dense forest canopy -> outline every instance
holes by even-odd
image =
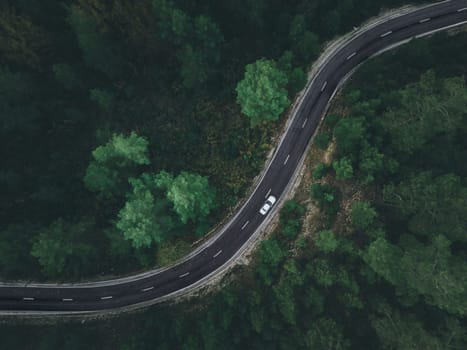
[[[357,12],[355,1],[269,1],[97,0],[45,0],[40,2],[0,0],[0,124],[2,163],[0,170],[0,249],[1,253],[0,272],[2,278],[77,279],[100,274],[120,273],[173,261],[185,253],[193,241],[207,232],[242,196],[262,166],[273,135],[280,130],[280,116],[306,81],[306,68],[320,51],[322,43],[378,11],[384,5],[395,5],[393,1],[359,1]],[[170,174],[171,182],[162,186],[163,174]],[[58,249],[63,243],[68,249]]]
[[[74,323],[49,326],[5,326],[0,332],[4,345],[10,348],[26,348],[33,343],[37,348],[144,349],[268,349],[277,350],[304,349],[404,349],[461,350],[467,347],[467,287],[465,279],[467,272],[466,253],[467,169],[463,160],[467,158],[465,105],[467,97],[467,86],[463,77],[467,72],[467,34],[463,32],[452,37],[442,34],[429,39],[421,39],[366,63],[350,82],[331,110],[310,153],[309,173],[294,199],[286,202],[280,214],[280,224],[274,233],[259,246],[253,266],[237,268],[222,290],[187,302],[158,306],[138,315],[126,315],[106,321],[95,321],[85,325]],[[432,118],[443,113],[443,120],[453,124],[442,129]],[[403,139],[411,146],[403,149],[394,141]],[[396,128],[405,119],[406,128]],[[344,130],[358,131],[354,135],[346,134]]]
[[[282,100],[291,100],[303,83],[304,72],[326,40],[351,28],[383,7],[403,3],[398,1],[357,1],[338,1],[320,0],[164,1],[45,0],[40,2],[0,0],[0,123],[2,162],[0,170],[0,271],[2,278],[41,278],[68,279],[104,273],[117,273],[172,261],[190,248],[190,241],[204,234],[223,213],[223,208],[236,202],[260,168],[284,107],[282,103],[267,114],[263,110],[248,112],[251,105],[242,91],[258,92],[248,72],[257,69]],[[466,225],[467,199],[466,112],[467,34],[420,39],[365,64],[342,94],[316,137],[312,153],[333,155],[331,160],[314,163],[307,183],[298,197],[284,204],[277,231],[259,246],[253,266],[236,268],[236,279],[217,293],[190,302],[155,307],[143,313],[104,321],[47,326],[1,325],[2,347],[14,349],[271,349],[465,349],[467,345]],[[305,234],[311,215],[314,232]]]

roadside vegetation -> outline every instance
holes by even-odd
[[[307,161],[307,173],[294,199],[284,203],[278,228],[257,250],[253,266],[236,268],[232,280],[216,294],[175,305],[159,306],[138,315],[125,315],[113,320],[82,325],[72,324],[56,326],[30,327],[4,326],[0,333],[6,348],[26,348],[40,337],[41,348],[152,349],[282,349],[408,349],[459,350],[467,347],[466,225],[467,199],[467,137],[466,118],[467,88],[464,77],[467,72],[467,34],[460,33],[454,36],[443,34],[416,41],[372,60],[363,66],[344,90],[326,118]],[[31,335],[29,340],[16,335],[18,331]]]

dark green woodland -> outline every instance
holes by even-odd
[[[283,124],[288,106],[306,82],[306,72],[327,41],[348,31],[384,8],[400,6],[402,1],[373,1],[357,0],[234,0],[218,1],[150,0],[0,1],[0,123],[2,162],[0,169],[0,275],[3,280],[29,279],[72,280],[129,272],[171,262],[190,250],[191,243],[206,234],[249,189]],[[334,151],[332,161],[306,169],[311,181],[304,194],[287,202],[281,210],[279,227],[258,248],[250,265],[235,268],[216,292],[174,305],[162,305],[105,320],[37,325],[7,322],[0,326],[1,348],[9,349],[226,350],[356,349],[459,350],[467,348],[467,52],[467,33],[461,31],[418,40],[366,62],[340,92],[316,137],[311,152]],[[258,73],[270,89],[264,95],[252,77]],[[313,231],[306,234],[310,209],[314,208]]]

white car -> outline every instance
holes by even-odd
[[[266,215],[272,207],[276,201],[277,200],[276,197],[271,195],[272,196],[269,196],[264,204],[259,211],[261,215]]]

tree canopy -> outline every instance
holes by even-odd
[[[252,125],[256,125],[266,121],[272,121],[276,120],[289,104],[289,100],[287,96],[286,86],[288,81],[286,74],[279,70],[276,63],[271,60],[262,59],[246,66],[245,71],[244,79],[238,83],[236,88],[237,94],[237,101],[242,108],[242,112],[250,118]]]

